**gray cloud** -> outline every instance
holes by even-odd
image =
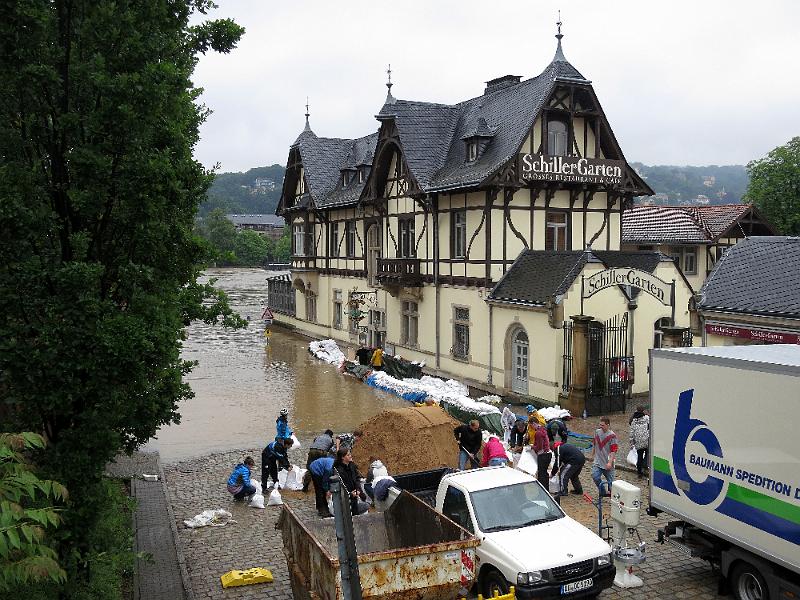
[[[195,156],[208,167],[219,163],[222,171],[241,171],[255,166],[285,162],[289,146],[303,128],[306,96],[310,97],[312,129],[322,137],[357,137],[377,129],[375,117],[385,98],[386,63],[392,64],[395,97],[452,104],[481,94],[485,80],[508,73],[531,77],[540,73],[553,57],[556,14],[562,8],[565,56],[592,82],[628,160],[656,164],[743,164],[800,134],[800,81],[796,62],[800,54],[800,3],[793,0],[760,2],[674,0],[669,3],[576,0],[561,3],[547,2],[450,0],[265,2],[261,0],[219,0],[220,6],[211,16],[233,18],[248,31],[233,53],[201,57],[193,80],[206,90],[200,100],[214,111],[202,128]]]

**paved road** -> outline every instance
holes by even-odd
[[[275,530],[279,509],[256,510],[231,500],[223,484],[233,465],[245,455],[241,452],[229,452],[191,460],[167,467],[165,471],[168,490],[178,525],[178,537],[185,556],[192,589],[197,599],[240,599],[270,598],[278,600],[290,600],[292,595],[279,532]],[[648,545],[648,560],[636,570],[645,582],[645,587],[626,590],[612,588],[601,595],[605,599],[665,599],[712,598],[716,596],[717,580],[707,563],[687,557],[675,548],[655,544],[656,530],[667,522],[665,517],[652,518],[642,513],[640,533]],[[229,570],[249,568],[255,566],[270,568],[275,578],[274,583],[222,589],[219,576]],[[226,508],[232,512],[237,522],[224,527],[195,529],[184,528],[182,521],[210,508]],[[562,505],[566,512],[596,531],[597,511],[580,497],[572,495],[564,499]],[[313,519],[313,494],[285,494],[284,500]],[[594,489],[587,472],[582,477],[586,491]],[[621,478],[637,483],[635,474],[618,472]],[[255,457],[260,454],[254,449],[248,452]]]

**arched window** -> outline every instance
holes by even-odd
[[[567,125],[563,121],[557,120],[550,120],[547,125],[548,131],[548,154],[558,156],[563,156],[567,154]]]

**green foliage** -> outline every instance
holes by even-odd
[[[704,166],[672,166],[662,165],[650,166],[636,162],[630,164],[642,175],[649,186],[657,193],[667,194],[668,198],[667,203],[672,204],[691,200],[701,195],[707,196],[712,204],[740,203],[748,184],[748,176],[744,165]]]
[[[198,24],[192,14],[210,9],[208,0],[126,3],[109,0],[21,0],[7,5],[0,23],[0,231],[0,402],[4,406],[0,431],[42,431],[49,442],[40,461],[43,476],[63,483],[71,492],[63,524],[54,532],[61,565],[67,572],[70,585],[79,586],[88,576],[88,559],[95,551],[92,533],[108,499],[102,492],[102,467],[121,449],[132,450],[154,435],[160,426],[179,421],[178,405],[193,396],[183,377],[193,366],[179,357],[185,324],[194,318],[240,325],[222,294],[196,282],[208,249],[194,235],[194,217],[213,177],[191,156],[206,109],[195,104],[200,92],[190,82],[199,51],[230,51],[243,30],[228,20]]]
[[[245,229],[239,232],[236,237],[234,251],[239,260],[242,264],[256,266],[264,264],[272,253],[273,249],[273,245],[270,239],[252,230]]]
[[[234,223],[229,220],[221,209],[215,209],[204,219],[203,228],[208,240],[219,255],[234,252],[236,241],[237,232]]]
[[[10,592],[25,584],[46,580],[62,583],[66,580],[66,573],[58,564],[56,553],[47,542],[46,529],[57,527],[61,522],[59,511],[49,504],[54,501],[64,501],[67,497],[67,490],[56,481],[39,479],[28,459],[30,451],[45,448],[44,438],[30,431],[17,434],[0,434],[0,592]]]
[[[747,200],[755,205],[778,230],[782,235],[800,236],[800,137],[794,137],[787,144],[774,149],[764,158],[752,161],[747,165],[750,181],[746,196]]]
[[[285,263],[289,263],[291,259],[291,252],[292,248],[291,243],[291,232],[289,226],[285,227],[281,238],[276,243],[273,258],[275,262]]]
[[[136,502],[127,495],[124,484],[118,480],[104,479],[96,490],[99,509],[93,527],[86,533],[91,550],[82,557],[81,567],[86,576],[79,578],[70,578],[57,590],[56,586],[43,584],[25,586],[19,590],[26,600],[55,600],[60,597],[72,600],[120,600],[131,597],[130,588],[137,556],[134,550],[134,534],[132,516]]]
[[[257,167],[242,173],[216,173],[208,192],[208,200],[200,206],[200,215],[206,215],[216,208],[222,209],[223,214],[274,214],[279,200],[284,173],[284,167],[276,164],[271,166]],[[275,188],[271,189],[255,186],[255,179],[267,179],[275,182]]]

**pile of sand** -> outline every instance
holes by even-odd
[[[458,464],[458,447],[453,434],[453,429],[461,424],[436,405],[388,410],[374,417],[360,426],[364,434],[353,450],[354,459],[362,474],[366,475],[370,457],[377,457],[386,465],[390,474],[399,474],[436,468],[444,466],[456,468]]]

